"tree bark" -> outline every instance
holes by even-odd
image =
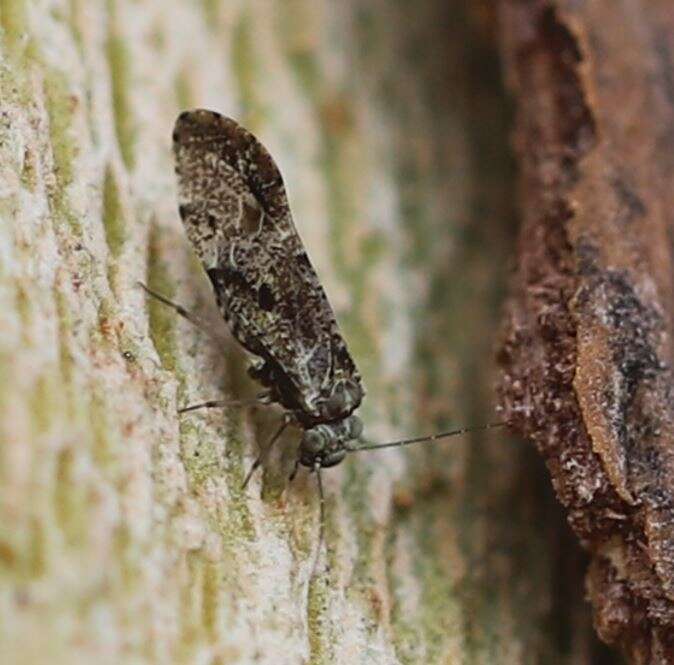
[[[512,166],[506,141],[510,121],[500,80],[494,17],[484,2],[257,0],[231,2],[172,0],[1,0],[0,22],[0,660],[9,663],[490,663],[597,663],[601,657],[582,597],[582,555],[570,538],[535,454],[502,432],[480,433],[414,449],[361,454],[326,472],[326,556],[312,575],[318,535],[318,502],[314,478],[303,473],[289,486],[298,432],[287,437],[244,492],[243,477],[280,415],[230,409],[177,416],[177,407],[207,399],[254,395],[242,350],[228,339],[206,280],[177,218],[170,141],[173,119],[185,107],[210,107],[237,118],[263,140],[281,165],[299,232],[323,281],[369,392],[361,411],[370,439],[383,440],[493,420],[491,358],[514,227]],[[212,322],[213,336],[201,333],[157,302],[147,302],[138,279]]]
[[[507,419],[534,441],[545,459],[558,496],[568,512],[568,520],[591,557],[586,583],[593,606],[595,627],[604,641],[619,646],[633,663],[674,663],[674,402],[672,398],[673,319],[674,143],[674,13],[671,2],[627,0],[623,2],[503,1],[502,7],[505,65],[518,106],[515,140],[521,171],[523,221],[518,248],[518,267],[502,353],[501,399]]]

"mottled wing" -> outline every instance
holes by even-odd
[[[316,412],[316,403],[328,398],[336,380],[353,380],[360,386],[360,377],[338,329],[334,315],[293,224],[281,175],[271,156],[255,137],[232,120],[210,111],[196,110],[180,114],[173,135],[181,215],[187,234],[213,285],[219,306],[234,335],[246,349],[265,360],[274,372],[283,374],[275,379],[297,403],[295,407],[309,414]]]

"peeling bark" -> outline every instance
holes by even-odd
[[[534,441],[546,461],[556,492],[578,537],[592,555],[587,581],[597,632],[607,643],[620,646],[634,663],[674,663],[674,408],[671,367],[673,348],[672,231],[674,227],[674,88],[673,84],[674,15],[669,2],[506,2],[502,2],[503,46],[507,74],[518,105],[515,142],[521,168],[523,221],[518,250],[518,265],[500,358],[503,369],[500,390],[504,414],[515,427]]]

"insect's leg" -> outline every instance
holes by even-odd
[[[288,482],[292,482],[296,476],[299,469],[300,463],[299,457],[295,462],[293,469],[289,477]]]
[[[270,395],[269,391],[264,391],[255,397],[247,399],[227,400],[212,400],[201,403],[186,406],[178,410],[179,415],[180,414],[204,408],[246,407],[260,405],[267,405],[271,404]]]
[[[208,325],[197,316],[190,312],[182,306],[170,300],[158,293],[154,291],[142,282],[138,281],[137,284],[143,288],[146,293],[174,310],[179,315],[199,329],[210,336],[213,336],[213,332],[209,329]]]
[[[292,416],[289,414],[285,414],[281,425],[272,438],[267,446],[261,450],[248,472],[242,485],[242,489],[246,488],[254,472],[259,468],[266,458],[274,444],[275,443],[292,420]]]

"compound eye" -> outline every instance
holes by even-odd
[[[318,429],[309,429],[311,430],[306,430],[303,436],[301,445],[303,450],[313,455],[321,452],[324,448],[326,443],[325,437]]]
[[[322,468],[326,468],[334,466],[338,464],[343,460],[347,453],[346,449],[340,449],[332,452],[322,459],[321,464]]]

